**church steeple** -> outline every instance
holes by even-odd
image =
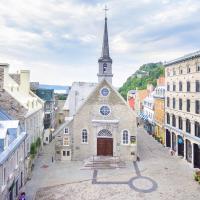
[[[102,79],[106,79],[108,82],[112,83],[112,76],[113,78],[112,69],[112,59],[110,58],[109,51],[109,44],[108,35],[107,20],[106,11],[108,10],[106,6],[105,8],[105,18],[104,33],[103,37],[102,52],[101,56],[98,61],[99,65],[98,81],[100,82]]]
[[[105,21],[104,32],[103,40],[102,51],[102,55],[100,55],[104,58],[110,58],[109,53],[109,47],[108,36],[107,21],[107,17],[105,17]]]

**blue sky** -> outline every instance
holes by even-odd
[[[135,72],[140,65],[150,62],[167,61],[192,52],[199,50],[200,40],[200,0],[110,0],[106,1],[102,0],[50,0],[46,1],[36,0],[0,0],[0,62],[5,62],[10,64],[10,69],[12,72],[21,69],[31,69],[31,80],[49,84],[55,84],[70,85],[74,81],[80,81],[97,82],[97,77],[98,65],[97,61],[101,54],[104,20],[104,13],[103,9],[106,3],[109,8],[108,17],[108,25],[110,48],[110,53],[113,60],[113,71],[114,75],[113,82],[114,86],[121,86],[129,76]]]

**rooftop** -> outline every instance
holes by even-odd
[[[200,51],[199,51],[192,53],[188,54],[176,59],[170,61],[165,63],[164,64],[165,67],[178,63],[185,61],[186,61],[193,58],[200,57]]]
[[[1,107],[0,110],[0,121],[7,120],[12,120],[12,117],[5,112]]]

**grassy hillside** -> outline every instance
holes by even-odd
[[[133,75],[129,77],[123,85],[123,86],[119,88],[119,91],[122,96],[126,99],[127,92],[130,90],[133,90],[137,88],[140,89],[146,89],[147,84],[150,83],[156,86],[156,79],[160,77],[162,75],[164,75],[164,68],[163,64],[159,62],[160,63],[150,63],[142,65]],[[140,73],[144,73],[147,72],[147,75],[141,78],[138,77]]]

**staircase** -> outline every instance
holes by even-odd
[[[83,168],[80,169],[108,169],[125,168],[126,166],[126,165],[124,161],[120,160],[120,158],[116,156],[112,157],[108,156],[93,156],[88,159],[84,161],[84,163]]]

